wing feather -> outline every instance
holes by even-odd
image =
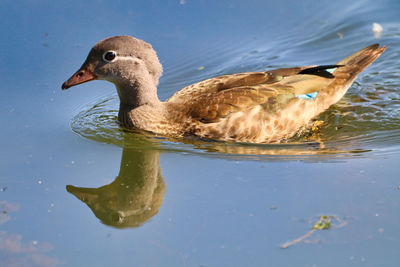
[[[238,112],[259,105],[271,112],[283,107],[292,99],[299,95],[307,94],[317,92],[328,86],[334,80],[334,76],[326,70],[341,67],[336,65],[329,65],[327,66],[314,66],[280,69],[262,72],[244,73],[221,76],[209,79],[187,86],[167,100],[167,102],[184,104],[186,112],[190,117],[197,119],[205,123],[216,122],[234,112]]]

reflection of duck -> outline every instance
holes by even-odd
[[[144,150],[140,151],[128,148],[123,149],[120,171],[118,177],[110,184],[97,188],[85,188],[68,185],[67,190],[89,206],[97,217],[105,224],[120,228],[129,227],[138,227],[156,214],[162,204],[166,187],[165,183],[161,174],[161,170],[159,164],[159,152],[152,150]]]
[[[117,36],[103,40],[93,47],[81,68],[67,81],[62,85],[63,89],[95,79],[108,80],[116,85],[120,101],[119,120],[125,127],[140,129],[164,135],[176,136],[193,135],[206,138],[243,142],[260,143],[278,142],[293,136],[299,129],[342,97],[360,72],[374,61],[386,49],[376,44],[365,48],[340,61],[336,65],[312,66],[278,69],[269,71],[226,75],[206,80],[189,86],[176,93],[164,103],[157,98],[158,80],[162,72],[162,67],[155,52],[149,44],[129,36]]]

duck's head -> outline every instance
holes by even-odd
[[[67,81],[62,84],[62,89],[64,90],[76,85],[93,80],[106,80],[112,82],[117,85],[127,83],[132,83],[138,80],[145,80],[152,83],[157,86],[159,78],[162,72],[162,67],[155,52],[150,44],[130,36],[115,36],[103,40],[96,44],[91,50],[85,61],[79,70],[74,74]]]

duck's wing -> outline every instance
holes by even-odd
[[[300,77],[307,79],[304,74],[309,74],[315,76],[326,78],[333,78],[332,71],[340,65],[325,65],[323,66],[312,66],[288,68],[284,68],[260,72],[252,72],[233,74],[225,75],[204,80],[186,87],[177,92],[168,99],[167,102],[184,101],[190,98],[196,97],[203,94],[212,93],[239,87],[248,86],[255,86],[263,84],[274,84],[279,82],[284,78],[298,78],[297,75],[302,74]]]
[[[278,69],[270,71],[226,75],[209,79],[189,86],[174,94],[167,102],[183,103],[185,113],[206,123],[215,122],[225,117],[234,112],[242,111],[257,105],[260,105],[269,112],[273,112],[283,107],[293,98],[308,98],[313,99],[319,91],[327,87],[334,79],[332,72],[340,65],[328,65],[326,66],[314,66]]]

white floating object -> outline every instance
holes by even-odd
[[[381,36],[383,29],[383,27],[378,23],[373,23],[372,30],[374,34],[375,38],[379,38]]]

